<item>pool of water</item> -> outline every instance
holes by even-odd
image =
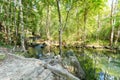
[[[116,51],[104,49],[105,50],[101,49],[88,49],[76,48],[72,48],[73,51],[77,57],[82,67],[86,74],[86,80],[120,80],[120,51]],[[54,52],[56,54],[60,53],[59,52],[58,48],[56,48],[51,51]],[[63,49],[63,54],[65,53],[69,50],[72,50],[70,49]],[[33,54],[33,50],[31,53],[34,55],[35,55],[37,54]],[[43,52],[46,53],[48,52]]]
[[[104,50],[88,49],[82,49],[78,48],[80,49],[74,49],[74,51],[76,54],[80,62],[80,63],[86,74],[86,79],[89,80],[120,80],[120,52],[112,51],[108,50]]]

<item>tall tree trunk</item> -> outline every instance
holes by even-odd
[[[8,40],[10,45],[11,43],[11,34],[10,36],[11,32],[10,29],[11,31],[11,25],[12,23],[11,18],[12,20],[11,16],[12,12],[11,11],[11,0],[7,0],[9,1],[9,5],[8,16],[8,26],[7,24],[8,28]]]
[[[56,0],[57,2],[57,7],[59,19],[59,53],[62,57],[62,23],[61,18],[60,5],[60,0]]]
[[[115,38],[115,43],[113,44],[117,45],[118,39],[119,41],[120,33],[120,24],[117,31],[116,40]],[[118,5],[117,7],[118,3],[119,5],[118,0],[116,0],[114,10],[115,10],[114,13],[115,13],[115,15],[118,10]],[[119,21],[120,21],[120,20],[119,19]],[[115,22],[114,21],[114,23],[115,23]]]
[[[46,36],[49,43],[50,41],[50,31],[49,33],[50,25],[50,6],[48,1],[47,4],[46,9],[47,7],[46,12]],[[48,52],[50,52],[51,48],[50,50],[50,45],[48,45]]]
[[[100,25],[100,14],[98,12],[97,19],[97,30],[96,39],[99,44],[99,37]]]
[[[120,36],[120,27],[117,32],[116,40],[115,41],[115,45],[116,45]]]
[[[113,7],[114,3],[114,0],[112,0],[111,6],[111,10],[110,17],[111,17],[110,22],[110,26],[112,27],[111,31],[110,42],[110,46],[114,45],[113,44],[114,31],[114,24],[113,26],[114,20],[111,18],[113,18],[114,6]]]
[[[0,17],[0,34],[1,40],[0,41],[3,41],[3,37],[2,37],[1,33],[4,32],[4,27],[1,25],[3,24],[2,21],[3,17],[4,16],[0,15],[1,19]],[[1,2],[0,7],[0,14],[2,14],[3,10],[3,6]]]
[[[86,44],[86,29],[87,17],[87,10],[86,5],[87,7],[86,2],[86,0],[84,0],[85,4],[84,2],[84,32],[83,39],[84,43],[83,46],[87,45]]]
[[[18,34],[16,22],[16,5],[17,1],[15,0],[14,1],[14,23],[15,35],[14,34],[15,38],[13,39],[14,41],[14,46],[13,51],[16,50],[17,44],[17,35],[18,37],[17,33]]]
[[[22,0],[19,0],[20,8],[20,21],[21,33],[21,44],[23,51],[26,51],[25,47],[25,43],[24,38],[25,38],[24,33],[24,29],[23,16],[23,11]]]
[[[16,16],[16,6],[17,8],[16,4],[17,2],[18,1],[14,0],[14,21],[15,33],[16,38],[17,38],[18,34],[18,30],[17,32],[18,28],[17,30],[16,19],[17,21]],[[17,40],[18,39],[16,39],[16,40]],[[16,46],[16,43],[15,44]]]
[[[47,7],[45,8],[47,8],[46,13],[46,35],[48,40],[50,40],[50,34],[49,30],[50,24],[50,10],[49,3],[47,3]]]

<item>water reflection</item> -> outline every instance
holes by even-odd
[[[105,77],[103,72],[100,72],[99,74],[99,78],[100,80],[104,80]]]
[[[115,77],[102,72],[100,72],[99,75],[99,80],[115,80]]]
[[[103,72],[100,72],[99,74],[99,78],[100,80],[104,80],[105,77]]]
[[[86,76],[87,80],[120,80],[120,54],[118,54],[114,52],[103,50],[96,50],[88,49],[84,50],[78,49],[74,51],[80,56],[78,57],[81,64],[86,73]]]

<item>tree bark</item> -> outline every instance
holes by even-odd
[[[110,22],[110,26],[112,27],[111,31],[110,42],[110,46],[114,45],[113,44],[114,31],[114,24],[113,26],[114,20],[111,18],[113,18],[114,6],[113,7],[114,3],[114,0],[112,0],[111,6],[111,10],[110,17],[111,17]]]
[[[50,24],[50,8],[49,3],[47,3],[47,7],[45,8],[47,8],[46,13],[46,34],[48,41],[50,38],[50,34],[49,30]]]
[[[15,35],[17,38],[18,31],[17,31],[16,18],[16,5],[17,1],[15,0],[14,1],[14,23],[15,31]],[[15,45],[16,45],[16,44],[15,43]]]
[[[24,38],[25,38],[24,33],[24,26],[23,17],[23,13],[22,0],[19,0],[20,8],[20,21],[21,33],[21,44],[23,51],[26,51],[25,47],[25,43]]]
[[[17,46],[17,36],[18,32],[17,34],[18,31],[17,31],[16,18],[16,0],[14,0],[14,23],[15,35],[14,42],[14,46],[13,51],[15,51]],[[13,37],[14,37],[14,36],[13,35]]]
[[[86,0],[84,0],[84,31],[83,40],[84,42],[83,46],[87,45],[86,44],[86,29],[87,17],[87,10],[86,5],[87,7],[86,2]]]
[[[98,27],[97,28],[96,39],[99,45],[99,37],[100,25],[100,15],[98,11],[97,20],[97,25]]]
[[[57,9],[58,7],[57,11],[58,9],[59,22],[59,53],[62,57],[62,23],[61,19],[60,6],[60,0],[56,0],[57,2]]]
[[[115,45],[116,45],[120,36],[120,27],[117,32],[116,40],[115,41]]]
[[[47,7],[46,12],[46,33],[47,41],[50,42],[50,31],[49,33],[50,25],[50,6],[48,1],[47,4],[46,9]],[[50,48],[50,44],[48,47],[48,51],[49,53],[51,49]]]

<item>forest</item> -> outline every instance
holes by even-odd
[[[120,72],[114,72],[118,70],[120,70],[120,54],[119,56],[120,50],[120,0],[0,0],[0,48],[7,48],[16,53],[16,55],[20,55],[31,58],[37,58],[37,59],[44,55],[43,53],[53,53],[56,55],[60,54],[59,55],[63,57],[70,55],[71,55],[70,51],[67,51],[72,49],[86,74],[86,79],[84,80],[120,80],[120,76],[119,74]],[[117,66],[117,70],[112,70],[108,68],[112,65],[113,68],[113,63]],[[104,73],[104,79],[101,78],[102,73],[103,73]],[[114,79],[109,79],[114,76]],[[104,66],[107,62],[108,65]],[[99,62],[99,65],[97,65],[97,62]],[[65,53],[69,53],[70,54],[65,54]],[[101,74],[98,75],[98,73],[101,73]],[[106,62],[101,62],[104,61]],[[103,65],[101,64],[104,63]]]

